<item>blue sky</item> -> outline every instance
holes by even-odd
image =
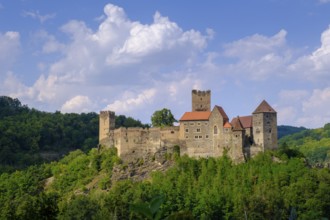
[[[165,107],[171,109],[177,119],[185,112],[191,110],[191,89],[212,90],[212,105],[221,105],[230,117],[250,115],[264,98],[278,111],[278,124],[301,126],[312,128],[321,127],[330,120],[330,0],[306,0],[196,1],[174,1],[170,0],[152,1],[139,0],[129,1],[94,1],[90,0],[76,1],[13,0],[9,1],[0,0],[0,94],[18,98],[26,105],[45,111],[80,112],[98,111],[107,109],[136,118],[148,123],[153,112]]]

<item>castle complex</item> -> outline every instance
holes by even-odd
[[[258,153],[267,150],[277,148],[277,113],[266,101],[262,101],[252,114],[248,116],[237,116],[230,121],[229,118],[222,107],[216,105],[211,110],[211,91],[204,91],[192,90],[192,112],[185,112],[179,121],[179,126],[166,127],[162,128],[157,127],[149,128],[121,128],[115,129],[115,113],[110,111],[101,111],[99,123],[99,143],[107,147],[116,147],[121,158],[128,159],[144,158],[148,155],[152,155],[160,151],[172,151],[174,146],[179,146],[181,155],[186,154],[192,157],[217,157],[223,155],[224,151],[235,161],[239,162],[254,156]]]

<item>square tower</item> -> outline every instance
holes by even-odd
[[[115,129],[115,112],[109,111],[101,111],[99,117],[99,142],[102,143],[102,141],[110,137],[110,131]]]
[[[211,92],[210,90],[204,91],[196,90],[192,90],[192,112],[197,111],[205,111],[210,112],[211,106]]]

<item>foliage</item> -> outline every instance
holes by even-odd
[[[116,128],[123,127],[127,128],[130,127],[141,127],[145,128],[150,126],[147,124],[142,124],[140,120],[133,119],[132,117],[127,117],[123,115],[118,115],[120,116],[116,116],[115,121],[115,126]]]
[[[300,131],[307,130],[305,127],[297,127],[285,125],[281,125],[277,127],[278,131],[278,139],[279,139],[285,136],[300,132]]]
[[[174,122],[178,121],[174,118],[174,117],[170,110],[165,108],[164,108],[161,110],[155,111],[152,116],[151,119],[152,125],[153,127],[157,127],[172,126]]]
[[[227,155],[219,158],[195,159],[184,156],[176,158],[175,165],[165,172],[154,172],[149,180],[134,183],[130,180],[122,180],[115,183],[111,183],[112,167],[119,161],[114,148],[99,152],[95,149],[87,153],[78,150],[73,152],[58,162],[40,166],[34,166],[22,171],[17,171],[11,174],[1,174],[0,179],[1,196],[0,201],[0,219],[41,219],[45,218],[52,219],[181,219],[287,219],[291,218],[304,219],[319,219],[330,216],[330,170],[310,168],[306,165],[304,158],[284,156],[274,161],[275,154],[271,152],[260,154],[247,162],[235,165]],[[45,184],[50,177],[54,179],[51,183]]]
[[[301,152],[307,159],[309,163],[313,166],[325,164],[330,163],[330,124],[326,124],[323,128],[315,129],[304,130],[294,134],[290,135],[284,137],[279,140],[279,144],[283,150],[283,146],[289,151],[293,151],[297,152],[297,150]]]
[[[5,172],[11,172],[17,169],[21,169],[30,165],[43,163],[49,161],[57,160],[69,152],[78,149],[87,152],[92,148],[97,146],[98,142],[98,134],[99,118],[97,113],[87,113],[77,114],[73,113],[67,114],[63,114],[59,112],[51,113],[43,112],[33,109],[21,104],[19,100],[4,96],[0,96],[0,173]],[[116,127],[124,126],[125,127],[133,127],[137,126],[146,127],[141,122],[130,117],[126,118],[126,116],[121,115],[116,118]]]

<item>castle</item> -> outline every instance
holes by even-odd
[[[99,143],[104,146],[117,148],[119,156],[124,159],[132,159],[143,158],[148,155],[152,155],[160,151],[172,151],[174,146],[179,146],[181,155],[186,154],[192,157],[217,157],[222,155],[226,151],[229,156],[235,161],[240,162],[252,157],[258,153],[267,150],[272,150],[277,148],[277,113],[266,101],[262,101],[252,114],[248,116],[237,116],[230,121],[229,118],[222,107],[215,105],[211,111],[211,91],[206,91],[192,90],[192,112],[185,112],[179,121],[179,126],[144,128],[122,128],[115,129],[115,113],[111,111],[101,111],[99,123]]]

